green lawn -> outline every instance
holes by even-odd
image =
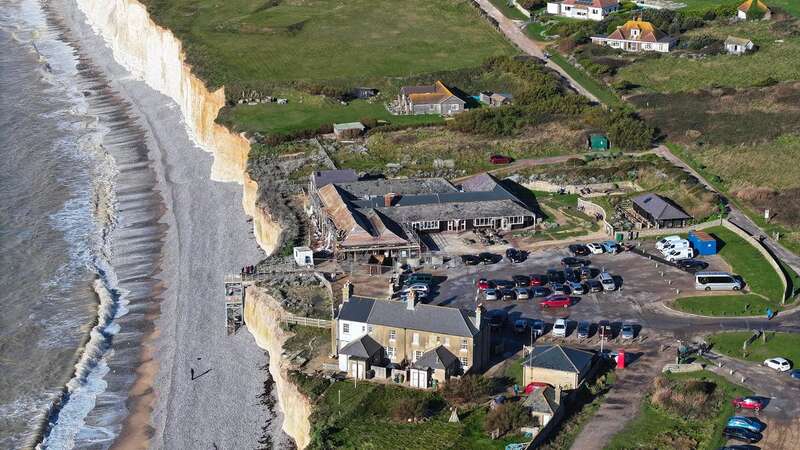
[[[667,410],[661,409],[651,403],[649,397],[642,402],[640,415],[627,425],[625,429],[613,437],[606,450],[616,450],[642,448],[675,448],[716,449],[726,444],[721,433],[728,418],[735,414],[730,400],[735,397],[752,393],[745,388],[731,383],[718,375],[705,371],[694,373],[669,375],[668,379],[677,381],[698,380],[709,381],[715,384],[713,403],[710,413],[696,418],[686,418]]]
[[[745,0],[681,0],[681,3],[685,3],[687,6],[678,11],[684,12],[703,11],[720,6],[725,6],[736,7]]]
[[[502,14],[511,19],[518,20],[528,20],[528,17],[524,15],[521,11],[514,6],[509,4],[507,0],[489,0]]]
[[[751,290],[753,294],[737,294],[717,296],[697,296],[678,299],[674,305],[677,309],[692,313],[717,316],[761,315],[768,306],[776,311],[780,309],[780,304],[783,297],[783,287],[779,277],[764,257],[750,244],[731,231],[721,226],[717,226],[704,230],[717,238],[719,254],[731,267],[734,273],[740,275]]]
[[[593,78],[567,61],[563,56],[555,51],[552,51],[550,59],[554,62],[570,75],[573,79],[596,97],[604,104],[610,107],[621,107],[624,103],[618,97],[605,86],[598,82]]]
[[[742,345],[745,340],[752,336],[752,332],[723,332],[711,335],[707,339],[713,346],[714,351],[739,359],[760,363],[769,358],[779,356],[787,358],[795,364],[800,364],[800,334],[794,333],[767,332],[767,341],[765,345],[760,337],[748,346],[746,357],[742,353]]]

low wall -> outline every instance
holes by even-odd
[[[691,225],[687,227],[677,228],[654,228],[634,230],[640,237],[648,237],[664,235],[683,234],[689,233],[691,231],[700,230],[720,225],[719,219]]]
[[[788,281],[784,270],[770,251],[766,249],[762,243],[740,228],[726,219],[722,220],[722,226],[738,235],[749,243],[760,252],[773,268],[778,275],[783,285],[783,293],[782,303],[789,298],[791,294],[788,289]]]
[[[517,9],[524,15],[529,18],[531,17],[531,13],[515,0],[512,2],[516,9]]]
[[[581,194],[581,191],[588,189],[592,191],[588,196],[604,196],[606,191],[624,190],[628,191],[641,192],[642,188],[635,183],[628,181],[624,181],[613,183],[609,183],[571,184],[561,184],[540,180],[536,180],[521,184],[526,188],[534,191],[551,192],[555,193],[563,191],[570,194]]]
[[[600,206],[596,204],[578,197],[577,204],[578,209],[591,216],[600,215],[602,219],[604,230],[609,236],[614,236],[614,229],[612,225],[606,221],[606,211]]]

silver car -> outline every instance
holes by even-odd
[[[493,301],[498,299],[498,293],[496,289],[490,288],[484,291],[485,300],[489,301]]]
[[[582,295],[586,293],[586,291],[585,286],[580,282],[576,281],[572,281],[568,283],[569,285],[570,291],[572,295]]]
[[[529,289],[527,288],[522,287],[518,287],[514,289],[516,296],[517,301],[518,300],[525,300],[529,299]]]

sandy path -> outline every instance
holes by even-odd
[[[158,365],[154,389],[156,401],[151,423],[154,428],[149,446],[139,438],[128,447],[143,447],[177,449],[221,449],[256,448],[263,424],[272,416],[259,404],[257,397],[261,392],[267,373],[259,368],[266,363],[265,353],[257,347],[250,335],[244,329],[236,336],[228,337],[225,332],[222,293],[222,276],[264,256],[256,243],[241,206],[242,186],[213,182],[209,179],[212,157],[191,142],[183,125],[179,110],[172,101],[131,77],[123,68],[113,61],[111,52],[84,22],[81,14],[66,0],[63,7],[69,17],[69,22],[88,54],[113,82],[113,88],[129,99],[148,131],[148,146],[155,164],[167,210],[164,221],[169,226],[163,258],[164,301],[156,324],[159,330],[155,354]],[[201,377],[191,381],[191,368]],[[148,423],[140,417],[130,423]],[[278,420],[272,425],[279,430]]]

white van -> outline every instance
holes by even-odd
[[[656,243],[656,248],[661,251],[664,247],[674,242],[674,241],[678,241],[681,240],[681,237],[677,235],[671,235],[673,236],[668,236],[661,239]]]
[[[688,248],[684,248],[673,250],[665,255],[666,260],[670,262],[675,262],[680,260],[693,258],[695,253],[691,247],[686,247]]]
[[[599,280],[602,286],[604,291],[614,291],[617,287],[615,282],[611,274],[607,272],[603,272],[599,274]]]
[[[558,337],[566,337],[567,324],[565,319],[557,319],[554,324],[552,332],[553,336]]]
[[[666,255],[672,252],[672,251],[684,249],[690,247],[690,241],[683,239],[673,241],[669,243],[661,249],[662,254]]]
[[[698,290],[704,290],[708,291],[713,290],[732,290],[737,291],[742,288],[742,282],[738,278],[731,274],[726,272],[699,272],[694,275],[696,276],[695,287]]]

